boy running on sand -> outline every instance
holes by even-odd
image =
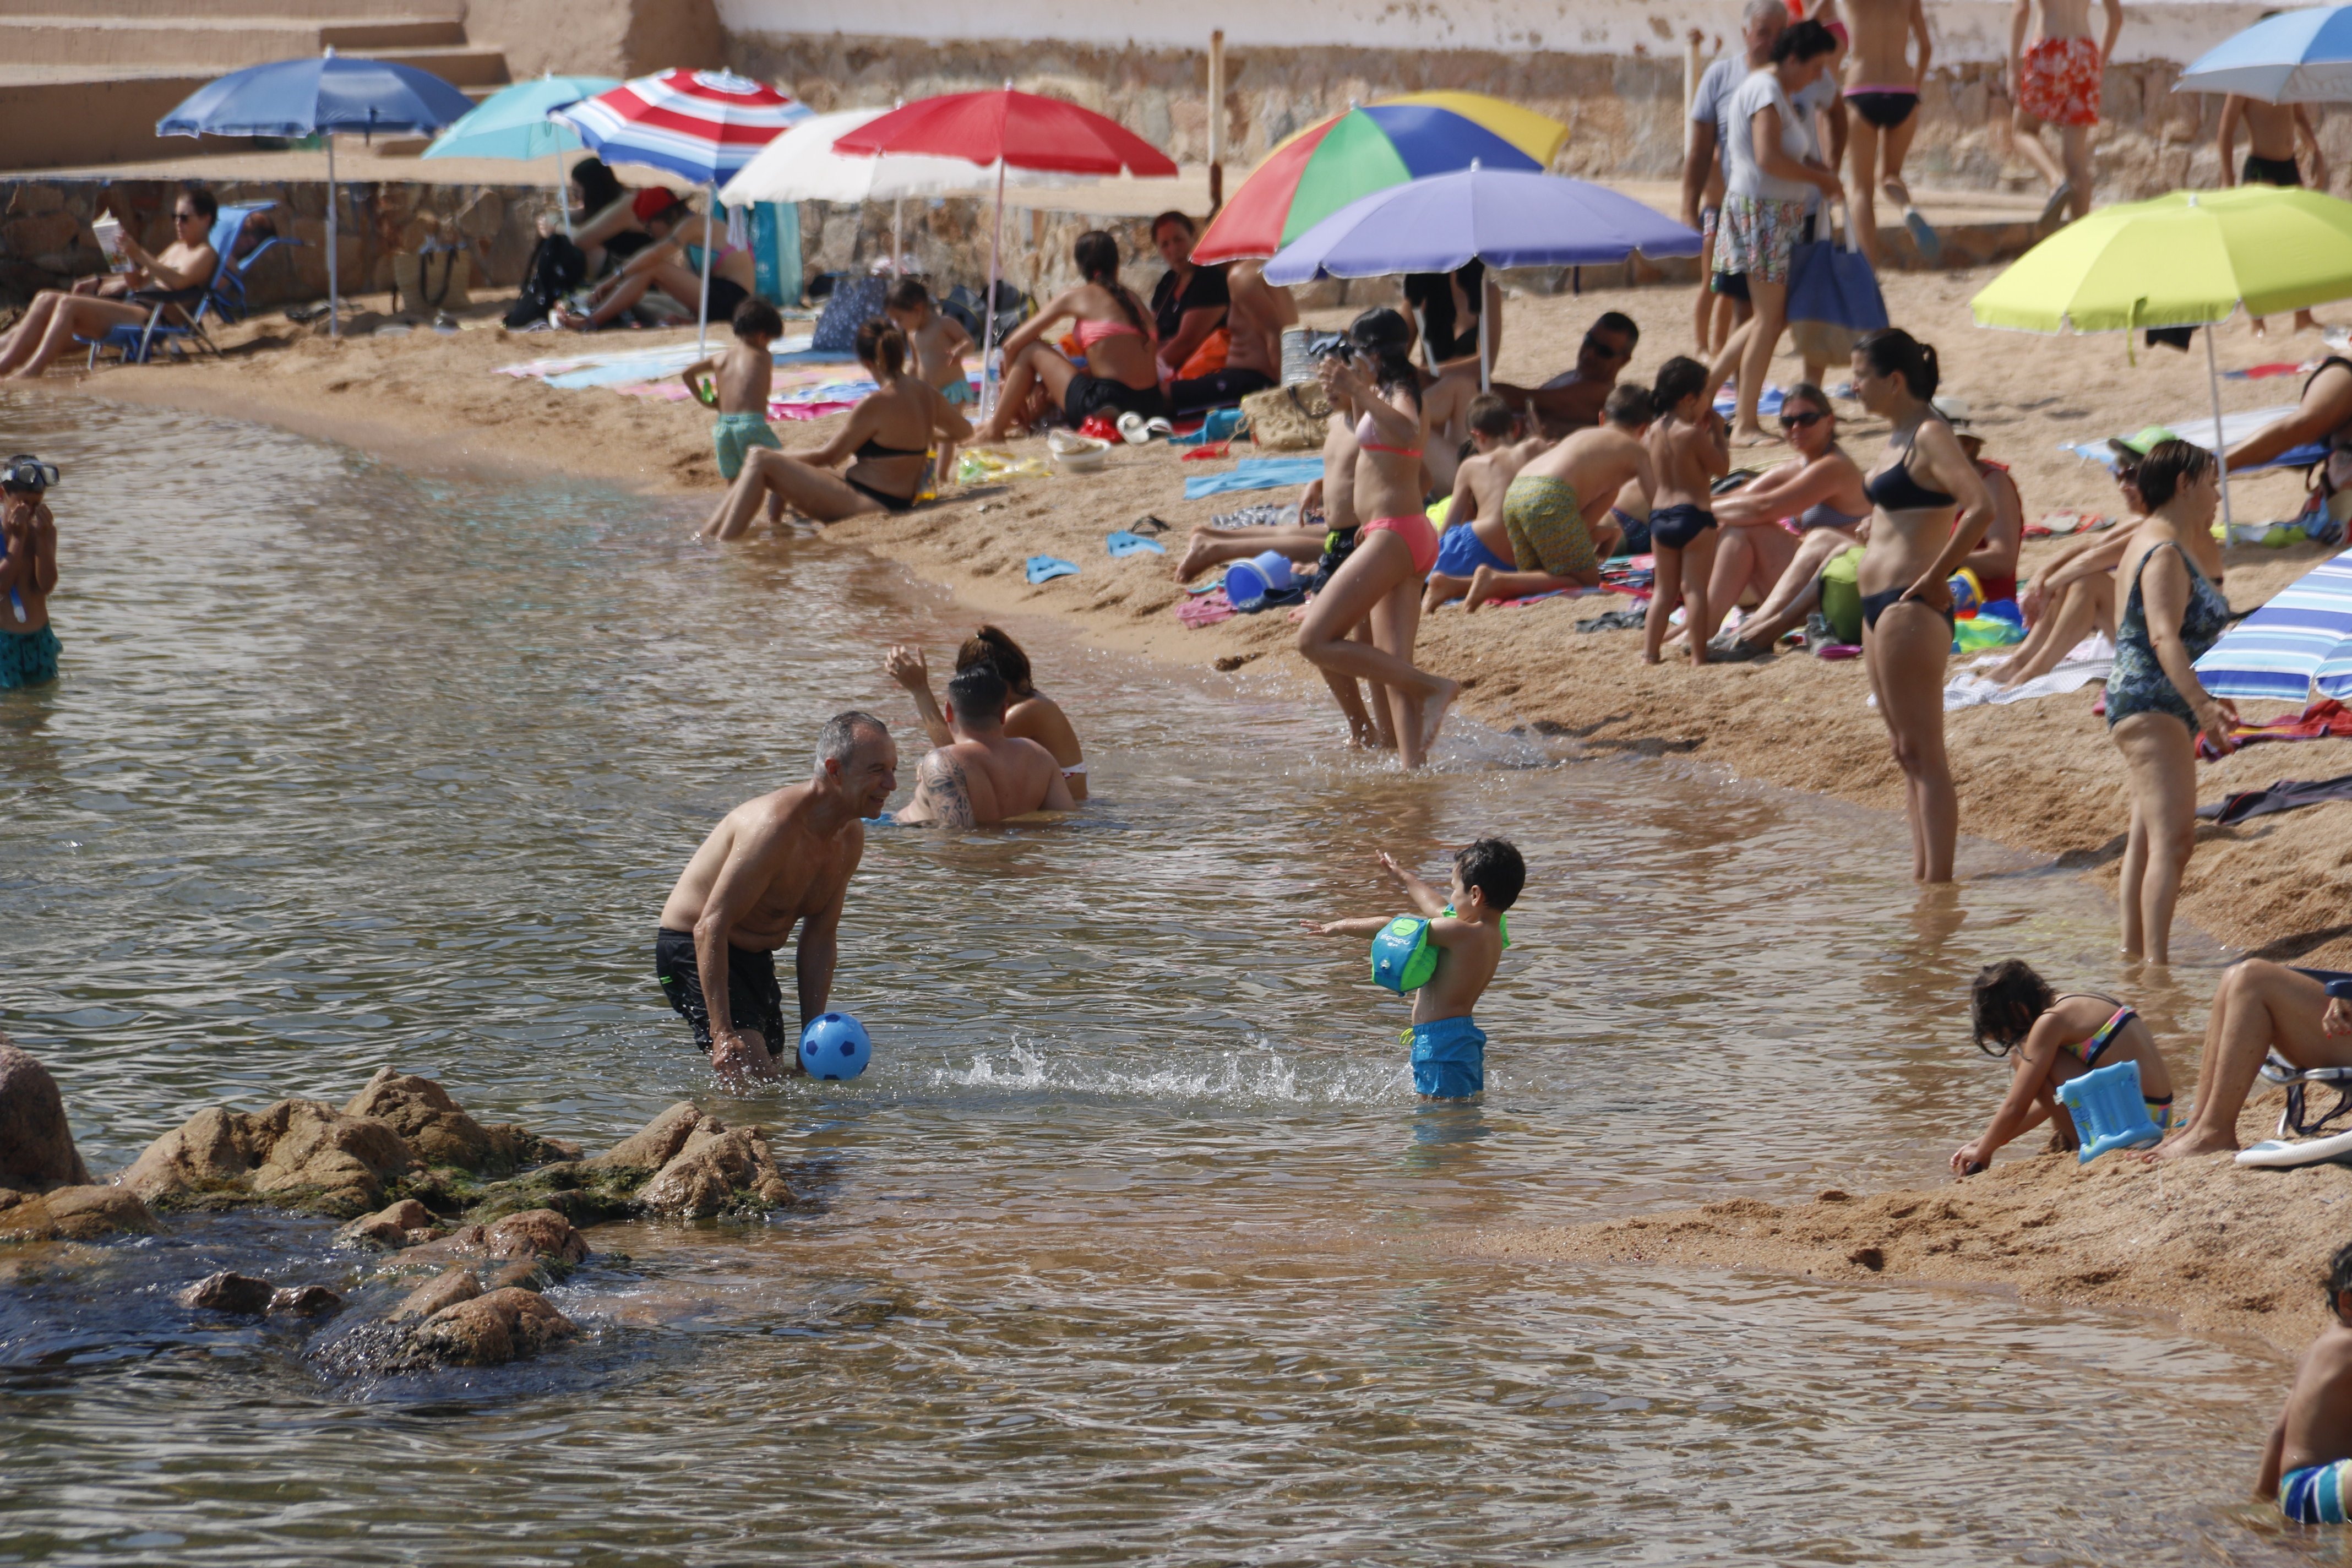
[[[1706,366],[1678,355],[1661,366],[1653,394],[1658,416],[1646,438],[1656,474],[1650,519],[1655,579],[1644,625],[1643,663],[1658,665],[1675,605],[1687,603],[1690,655],[1694,665],[1708,662],[1706,644],[1716,628],[1706,594],[1718,538],[1711,504],[1711,483],[1729,469],[1726,426],[1710,405],[1711,377]]]
[[[1522,466],[1547,445],[1540,437],[1517,441],[1519,421],[1501,397],[1483,393],[1469,405],[1468,417],[1475,454],[1458,467],[1435,564],[1422,605],[1424,614],[1464,594],[1481,564],[1504,573],[1516,570],[1503,514],[1506,491]]]
[[[951,408],[976,403],[963,365],[963,356],[976,346],[961,323],[936,310],[925,285],[919,279],[904,278],[895,284],[887,298],[886,313],[908,338],[914,375],[939,389]],[[933,471],[942,477],[952,473],[955,449],[952,442],[940,445]]]
[[[2258,1495],[2275,1497],[2286,1519],[2303,1523],[2342,1523],[2352,1512],[2352,1244],[2333,1254],[2325,1284],[2329,1310],[2335,1320],[2304,1352],[2284,1406],[2266,1446],[2257,1483]]]
[[[1526,461],[1505,492],[1504,521],[1517,570],[1500,572],[1483,564],[1475,569],[1464,602],[1467,613],[1493,600],[1600,584],[1600,561],[1593,543],[1593,524],[1606,513],[1629,479],[1648,488],[1654,483],[1652,461],[1642,437],[1653,416],[1650,394],[1638,386],[1618,386],[1603,405],[1604,423],[1593,429],[1576,432]]]
[[[1493,976],[1507,942],[1501,916],[1515,903],[1525,883],[1525,867],[1519,852],[1507,840],[1482,837],[1454,854],[1449,900],[1383,853],[1377,856],[1383,871],[1404,890],[1428,923],[1427,939],[1437,951],[1436,971],[1414,994],[1412,1028],[1402,1037],[1410,1043],[1415,1092],[1431,1099],[1467,1099],[1484,1090],[1483,1053],[1487,1037],[1473,1023],[1472,1009]],[[1390,917],[1369,917],[1304,924],[1314,934],[1371,938],[1391,925]]]
[[[713,430],[715,453],[720,476],[731,485],[740,473],[747,449],[754,446],[782,450],[782,444],[766,419],[773,367],[772,343],[782,334],[782,321],[774,307],[755,295],[738,305],[730,320],[737,344],[720,354],[696,362],[680,373],[683,383],[698,402],[705,400],[700,378],[713,375],[718,418]],[[772,526],[782,521],[782,494],[771,490],[767,503],[769,521]],[[719,526],[721,512],[715,510],[704,531],[710,534]]]

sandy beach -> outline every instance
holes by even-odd
[[[2219,1157],[2161,1173],[2116,1157],[2078,1174],[2072,1155],[2031,1155],[2021,1146],[1986,1177],[1933,1192],[1833,1195],[1791,1209],[1743,1202],[1563,1229],[1481,1234],[1465,1245],[1507,1257],[1682,1263],[1814,1274],[1993,1283],[2033,1298],[2128,1307],[2293,1347],[2319,1323],[2315,1270],[2340,1230],[2329,1208],[2352,1189],[2344,1171],[2241,1172]],[[267,316],[229,333],[221,361],[48,377],[37,390],[172,405],[347,442],[413,466],[595,476],[635,489],[716,499],[719,488],[702,409],[493,374],[497,366],[578,349],[581,340],[476,324],[458,334],[325,339]],[[1464,713],[1501,730],[1526,728],[1595,752],[1674,752],[1737,776],[1897,812],[1901,787],[1860,666],[1790,654],[1740,667],[1641,666],[1636,632],[1578,634],[1574,623],[1627,601],[1596,595],[1465,615],[1450,607],[1423,622],[1420,661],[1465,683]],[[1107,471],[964,490],[908,515],[856,519],[827,530],[824,544],[754,536],[743,552],[856,546],[950,589],[980,616],[1051,616],[1093,645],[1231,673],[1238,688],[1306,691],[1315,684],[1279,612],[1189,630],[1173,615],[1182,594],[1161,556],[1107,557],[1101,536],[1149,512],[1171,524],[1171,545],[1217,513],[1291,492],[1182,500],[1182,476],[1215,468],[1157,446],[1116,452]],[[2030,522],[2056,510],[2115,511],[2105,470],[2059,447],[2209,409],[2203,357],[2143,347],[2133,361],[2120,337],[2046,338],[1975,329],[1966,303],[1990,274],[1894,275],[1885,289],[1893,318],[1941,350],[1948,391],[1969,400],[1990,456],[2012,466]],[[2111,889],[2126,817],[2124,769],[2094,708],[2096,686],[2065,696],[1954,713],[1948,723],[1966,837],[2084,871]],[[2287,961],[2352,967],[2350,807],[2338,804],[2200,832],[2179,915],[2229,946]],[[1563,369],[1593,315],[1622,309],[1645,329],[1629,377],[1644,381],[1687,343],[1689,293],[1679,289],[1512,298],[1496,374],[1529,384]],[[2201,770],[2200,796],[2351,771],[2352,746],[2325,742],[2255,747]],[[2236,609],[2259,604],[2332,552],[2305,545],[2228,552],[2228,593]],[[2267,340],[2228,326],[2217,344],[2225,369],[2316,360],[2326,349],[2279,323]],[[2283,472],[2232,486],[2239,521],[2280,520],[2299,508],[2301,476]],[[2223,382],[2226,409],[2292,403],[2300,376]],[[1079,563],[1079,575],[1030,587],[1020,566],[1041,552]],[[1879,436],[1868,421],[1848,421],[1843,439],[1866,467]],[[1961,877],[2021,857],[1962,844]],[[779,426],[787,447],[815,446],[829,429],[824,422]],[[2267,1135],[2275,1099],[2249,1106],[2242,1137]],[[597,346],[625,349],[689,335],[607,334]],[[2166,1038],[2166,1051],[2192,1075],[2195,1039]],[[1336,750],[1345,739],[1335,714],[1320,742]],[[2028,568],[2055,545],[2029,544]]]

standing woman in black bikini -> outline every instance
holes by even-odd
[[[1854,395],[1870,413],[1886,418],[1892,426],[1885,456],[1864,481],[1874,509],[1870,535],[1858,572],[1864,621],[1863,647],[1872,687],[1906,781],[1916,880],[1936,884],[1951,880],[1959,812],[1944,745],[1943,687],[1955,622],[1948,580],[1993,521],[1993,502],[1949,425],[1930,405],[1940,378],[1935,351],[1897,328],[1864,336],[1853,353]]]
[[[936,387],[906,371],[908,346],[903,333],[885,318],[876,316],[859,326],[854,343],[860,361],[879,384],[853,408],[831,441],[814,451],[798,454],[755,447],[747,451],[743,468],[706,531],[708,537],[728,541],[743,533],[772,491],[800,513],[821,523],[865,513],[909,510],[917,502],[932,439],[963,442],[972,435],[971,426]],[[830,470],[846,459],[850,467],[839,476]]]
[[[1394,309],[1364,311],[1349,328],[1354,358],[1328,357],[1318,368],[1335,415],[1354,415],[1358,447],[1352,500],[1359,521],[1354,547],[1309,605],[1297,641],[1297,650],[1339,690],[1339,679],[1371,682],[1373,700],[1389,702],[1401,762],[1407,770],[1421,767],[1458,688],[1456,682],[1422,671],[1412,663],[1424,585],[1438,552],[1437,533],[1423,510],[1426,433],[1417,374],[1407,354],[1412,331]],[[1349,634],[1369,616],[1372,643],[1356,641]]]

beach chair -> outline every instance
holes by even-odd
[[[2275,1133],[2277,1137],[2321,1138],[2341,1134],[2348,1129],[2333,1125],[2352,1111],[2352,1068],[2327,1068],[2299,1069],[2274,1052],[2268,1054],[2260,1072],[2261,1080],[2286,1089],[2286,1103]],[[2307,1090],[2314,1089],[2333,1089],[2336,1099],[2333,1107],[2323,1113],[2313,1114],[2317,1108],[2307,1100]]]
[[[76,338],[89,347],[89,365],[94,368],[102,351],[113,351],[123,363],[146,363],[158,349],[167,347],[180,353],[191,342],[208,353],[219,353],[205,326],[208,317],[226,321],[241,321],[248,311],[246,281],[253,266],[274,247],[300,243],[282,236],[272,235],[239,257],[236,248],[252,216],[270,210],[273,202],[221,206],[208,237],[219,259],[215,277],[204,287],[175,290],[137,290],[128,296],[129,301],[151,307],[147,322],[117,324],[98,339]],[[167,314],[175,310],[184,313],[184,321],[166,321]]]

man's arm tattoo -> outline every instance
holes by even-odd
[[[931,817],[941,826],[965,827],[975,825],[965,767],[960,760],[944,752],[935,752],[927,756],[919,768],[918,796],[928,805]]]

